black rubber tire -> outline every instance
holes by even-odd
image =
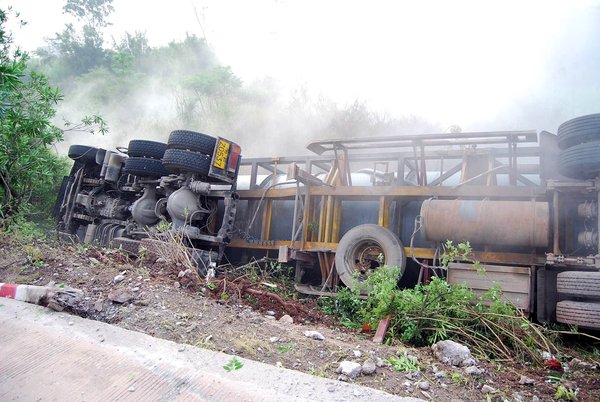
[[[589,115],[578,117],[565,122],[559,126],[557,133],[558,139],[558,144],[561,149],[567,149],[575,145],[600,140],[600,114],[593,114]]]
[[[196,173],[207,178],[210,168],[211,158],[207,155],[201,153],[178,149],[167,149],[162,162],[164,167],[169,171],[174,173],[185,172],[189,172]]]
[[[171,132],[168,142],[168,149],[178,149],[199,152],[211,156],[213,155],[217,140],[216,138],[208,135],[192,131],[184,130],[176,130]]]
[[[600,303],[596,303],[572,301],[561,301],[557,303],[556,310],[556,320],[561,323],[565,324],[576,325],[583,328],[600,329]]]
[[[100,148],[97,149],[95,160],[96,164],[102,166],[106,155],[107,150]]]
[[[567,177],[584,180],[596,178],[600,173],[600,141],[585,143],[575,145],[560,152],[558,167],[559,173]]]
[[[167,144],[159,142],[143,140],[130,140],[128,147],[128,155],[131,157],[143,157],[155,159],[162,159],[167,148]]]
[[[116,249],[121,249],[132,255],[137,256],[139,254],[140,242],[141,241],[128,238],[121,237],[117,237],[112,240],[110,246]]]
[[[380,249],[384,257],[383,264],[389,266],[397,266],[400,270],[398,281],[404,272],[406,261],[406,257],[403,245],[396,235],[388,229],[375,224],[365,224],[354,227],[344,234],[337,247],[335,258],[335,264],[338,275],[342,281],[347,287],[352,288],[357,287],[357,281],[360,282],[366,279],[364,275],[355,276],[355,272],[362,272],[361,267],[357,266],[356,254],[365,254],[367,248]],[[375,261],[371,260],[374,264],[378,263]]]
[[[71,145],[68,152],[68,157],[76,161],[87,163],[96,163],[96,155],[98,148],[82,145]]]
[[[138,157],[131,157],[126,159],[125,164],[123,170],[125,173],[143,177],[156,178],[169,175],[169,173],[164,167],[161,160]]]
[[[574,296],[589,299],[600,299],[600,272],[584,271],[569,271],[567,272],[562,272],[557,275],[557,292],[562,295]]]

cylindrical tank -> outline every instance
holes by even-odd
[[[423,225],[426,238],[431,241],[441,241],[452,240],[456,242],[468,241],[474,244],[490,246],[508,246],[547,247],[549,237],[549,207],[547,202],[525,201],[456,200],[441,200],[431,199],[423,202],[420,213],[423,219]]]

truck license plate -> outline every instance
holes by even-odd
[[[213,166],[220,169],[225,169],[228,155],[230,147],[230,143],[219,138],[217,145],[216,153],[214,161]]]

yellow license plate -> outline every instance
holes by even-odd
[[[217,148],[213,166],[220,169],[225,169],[230,147],[230,143],[221,139],[219,139],[217,144]]]

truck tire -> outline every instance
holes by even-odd
[[[576,325],[580,327],[596,329],[600,329],[600,303],[596,303],[572,301],[561,301],[557,303],[556,314],[556,320],[562,324]]]
[[[197,152],[211,156],[213,155],[216,144],[216,138],[208,135],[192,131],[184,130],[176,130],[171,132],[168,141],[168,149],[174,149],[187,150]]]
[[[70,145],[68,153],[68,157],[76,161],[87,163],[96,163],[96,155],[98,148],[82,145]]]
[[[600,141],[593,141],[595,142],[584,143],[576,145],[562,151],[559,156],[558,167],[559,173],[570,178],[584,180],[596,178],[600,173]]]
[[[171,172],[178,173],[187,171],[199,174],[206,177],[208,176],[210,168],[211,158],[207,155],[200,153],[187,150],[175,149],[167,149],[162,162],[164,167]]]
[[[156,159],[162,159],[165,152],[167,148],[167,144],[159,142],[143,140],[130,140],[128,147],[128,155],[131,157],[142,157]]]
[[[589,115],[578,117],[565,122],[559,126],[557,133],[558,139],[558,144],[561,149],[566,149],[579,144],[600,140],[600,114],[593,114]]]
[[[557,290],[559,294],[564,295],[575,296],[583,298],[600,299],[600,272],[580,271],[569,271],[567,272],[562,272],[557,275]]]
[[[353,288],[366,279],[368,272],[382,265],[397,266],[400,270],[399,280],[405,270],[406,258],[403,245],[395,234],[388,229],[375,224],[364,224],[355,227],[345,233],[338,245],[335,258],[335,263],[338,275],[344,284],[349,288]],[[379,263],[380,254],[384,259]]]
[[[129,254],[137,256],[139,253],[140,241],[122,237],[116,237],[111,242],[111,247],[117,249],[121,249]]]
[[[131,157],[126,159],[125,164],[123,170],[125,173],[143,177],[156,178],[169,175],[169,173],[164,167],[161,160],[138,157]]]

